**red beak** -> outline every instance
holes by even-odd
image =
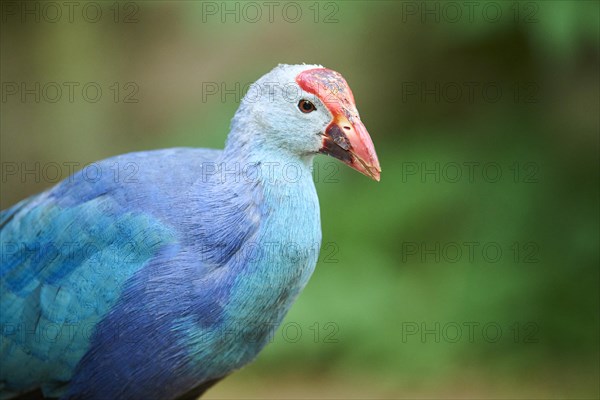
[[[377,156],[371,139],[363,123],[356,118],[352,124],[344,115],[336,115],[333,120],[326,129],[323,139],[323,146],[320,150],[320,152],[334,157],[339,159],[352,168],[379,182],[381,170]]]
[[[377,181],[380,180],[381,168],[371,139],[357,112],[353,95],[345,79],[337,72],[324,68],[316,68],[304,71],[297,76],[296,81],[302,89],[317,96],[327,107],[333,117],[323,136],[323,145],[319,152],[338,158],[352,168]]]

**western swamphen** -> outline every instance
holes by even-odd
[[[24,200],[0,214],[1,239],[0,390],[3,399],[36,393],[48,397],[95,399],[167,399],[196,397],[217,381],[253,360],[269,339],[308,280],[316,265],[321,237],[319,205],[311,173],[313,158],[318,153],[328,154],[378,181],[381,169],[370,137],[359,117],[350,87],[339,73],[316,65],[280,65],[254,83],[236,111],[224,151],[180,148],[124,154],[95,163],[40,194]],[[116,174],[125,167],[129,173]]]

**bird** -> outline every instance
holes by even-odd
[[[315,269],[322,237],[319,204],[312,173],[313,159],[318,153],[330,156],[378,182],[381,170],[371,137],[360,118],[351,89],[340,73],[317,64],[279,65],[252,84],[232,118],[224,149],[172,148],[122,154],[93,163],[41,193],[25,199],[0,213],[1,269],[0,398],[123,399],[189,399],[199,397],[215,383],[254,360],[272,336]],[[127,168],[128,174],[115,173]]]

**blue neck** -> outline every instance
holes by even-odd
[[[233,332],[230,356],[222,359],[224,369],[227,364],[230,368],[232,363],[241,366],[253,359],[267,342],[283,319],[296,298],[307,283],[316,265],[321,241],[320,214],[318,201],[311,173],[312,156],[301,159],[286,153],[265,150],[254,152],[239,153],[234,157],[228,157],[231,153],[225,152],[224,162],[229,170],[235,169],[232,164],[240,161],[242,171],[249,165],[259,164],[262,175],[251,183],[244,181],[243,175],[239,185],[236,181],[229,189],[245,194],[236,197],[243,198],[246,203],[237,205],[240,209],[248,210],[259,203],[255,217],[259,220],[257,228],[244,243],[234,258],[229,261],[221,279],[226,282],[229,295],[224,302],[221,331]],[[253,336],[252,344],[247,340],[235,340],[241,332]],[[239,227],[232,225],[232,233]]]

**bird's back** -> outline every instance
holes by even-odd
[[[42,385],[46,395],[62,395],[65,383],[71,380],[77,366],[93,341],[112,340],[122,333],[117,331],[98,332],[99,323],[104,320],[127,290],[127,283],[146,266],[161,257],[185,247],[182,238],[181,225],[189,214],[181,210],[191,206],[186,199],[192,186],[200,180],[205,169],[212,171],[220,156],[221,151],[200,149],[171,149],[127,154],[92,164],[43,193],[25,200],[0,213],[0,230],[2,254],[0,269],[1,297],[0,330],[0,352],[2,363],[0,370],[0,394],[4,397]]]

